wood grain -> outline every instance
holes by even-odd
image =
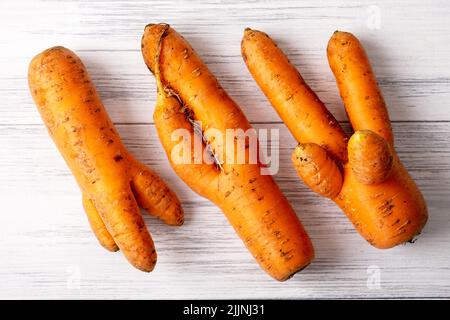
[[[0,215],[0,298],[262,298],[363,298],[450,297],[450,145],[450,67],[449,4],[445,1],[372,2],[338,1],[85,1],[24,1],[2,0],[0,4],[0,21],[2,32],[0,39],[0,94],[2,101],[0,112],[0,199],[3,209]],[[239,46],[243,29],[248,26],[264,30],[273,36],[339,120],[350,130],[326,59],[325,46],[335,28],[355,32],[366,46],[389,107],[399,155],[423,191],[429,207],[430,221],[416,242],[385,251],[374,249],[358,236],[348,221],[332,202],[313,194],[299,181],[288,159],[295,142],[250,77],[240,56]],[[189,40],[257,128],[278,129],[280,133],[280,169],[275,178],[291,202],[312,238],[317,252],[316,262],[286,283],[276,283],[260,270],[217,208],[188,189],[170,168],[151,121],[155,96],[155,84],[140,55],[139,44],[144,24],[161,21],[170,23]],[[125,143],[134,155],[157,171],[179,195],[186,211],[186,224],[180,228],[169,227],[150,217],[146,221],[160,256],[155,272],[146,275],[130,267],[121,255],[108,253],[99,246],[90,230],[83,212],[78,188],[68,169],[48,136],[29,94],[26,79],[28,63],[33,56],[45,48],[59,44],[72,48],[82,57],[93,77],[107,109],[116,123]],[[367,286],[371,265],[380,271],[380,289]],[[370,25],[370,14],[379,11],[379,28]]]

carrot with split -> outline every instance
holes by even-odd
[[[225,138],[227,129],[238,129],[249,130],[251,126],[239,107],[227,94],[186,40],[166,24],[147,25],[142,39],[142,52],[146,64],[156,77],[158,89],[154,119],[161,142],[175,171],[186,184],[199,194],[215,203],[222,210],[237,233],[263,269],[276,279],[282,281],[287,279],[310,263],[314,255],[312,244],[291,206],[270,175],[261,175],[261,163],[234,164],[223,160],[231,156],[236,157],[237,148],[235,144],[234,154],[228,156],[225,149],[223,158],[216,152],[216,164],[195,163],[195,154],[191,150],[187,157],[191,162],[178,162],[175,158],[187,156],[179,153],[177,147],[181,141],[171,141],[172,133],[178,129],[185,129],[188,133],[188,139],[193,139],[195,134],[192,121],[202,121],[202,128],[216,128]],[[221,148],[220,141],[205,136],[206,142],[214,152]],[[247,147],[245,159],[249,159],[250,155]]]
[[[389,248],[410,240],[420,232],[426,223],[428,215],[425,201],[420,191],[400,161],[393,147],[393,135],[386,107],[365,51],[359,41],[351,33],[335,32],[328,45],[328,59],[335,78],[348,115],[355,132],[347,143],[347,138],[343,131],[324,105],[303,80],[301,76],[284,54],[266,34],[257,30],[246,29],[242,42],[242,55],[251,74],[298,142],[292,156],[293,163],[299,175],[312,190],[335,201],[347,215],[358,231],[369,243],[379,248]]]
[[[53,47],[42,52],[31,60],[28,75],[30,90],[39,111],[51,137],[71,170],[78,183],[82,193],[82,202],[93,230],[100,243],[108,250],[113,251],[120,249],[133,266],[144,271],[152,271],[156,262],[156,253],[152,239],[146,228],[138,206],[139,205],[168,224],[180,226],[183,222],[183,212],[179,201],[176,196],[154,172],[133,158],[122,143],[120,137],[102,104],[86,68],[76,54],[64,47]]]

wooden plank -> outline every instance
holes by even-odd
[[[325,50],[327,41],[335,29],[349,30],[356,33],[366,46],[386,99],[392,119],[396,121],[449,121],[450,117],[447,104],[450,98],[450,37],[448,31],[448,19],[450,8],[445,1],[408,1],[406,15],[404,4],[385,0],[367,4],[351,1],[251,1],[151,1],[67,1],[4,1],[0,2],[0,18],[2,22],[0,90],[4,107],[0,109],[0,124],[36,124],[40,122],[28,92],[26,77],[28,63],[33,56],[45,48],[56,45],[64,45],[78,52],[89,68],[113,120],[120,123],[150,123],[155,97],[154,80],[144,65],[139,48],[143,27],[150,22],[169,22],[185,35],[253,122],[280,122],[278,118],[252,80],[241,59],[239,47],[243,29],[248,26],[261,29],[272,35],[339,120],[346,120],[332,75],[327,65]]]
[[[450,258],[449,209],[450,179],[450,123],[432,123],[395,123],[394,128],[399,155],[423,191],[430,209],[430,220],[423,233],[416,242],[385,251],[372,248],[356,234],[351,225],[333,203],[312,193],[297,179],[289,160],[291,150],[295,143],[284,125],[260,124],[259,129],[277,128],[280,133],[280,170],[276,178],[312,237],[317,253],[315,263],[286,283],[279,283],[271,279],[259,269],[216,206],[192,193],[174,174],[165,158],[153,125],[118,125],[119,130],[125,143],[136,157],[156,170],[178,192],[186,212],[186,224],[180,228],[168,227],[153,218],[145,217],[156,244],[160,260],[154,273],[148,274],[133,270],[119,253],[113,254],[104,251],[97,243],[89,228],[81,207],[79,191],[69,171],[53,145],[42,125],[0,125],[0,164],[0,200],[3,206],[0,224],[4,227],[0,235],[0,268],[1,298],[267,298],[450,297]],[[372,266],[380,269],[380,289],[369,289],[367,269]]]

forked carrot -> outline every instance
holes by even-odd
[[[426,223],[428,215],[425,201],[420,191],[400,161],[393,147],[393,137],[387,110],[365,51],[359,41],[351,33],[335,32],[328,45],[328,59],[333,72],[348,115],[355,132],[347,144],[347,139],[339,125],[316,95],[311,91],[295,68],[288,60],[284,54],[266,34],[257,30],[245,29],[242,44],[242,54],[250,72],[299,143],[293,154],[292,159],[299,175],[314,191],[331,198],[342,208],[360,234],[372,245],[379,248],[389,248],[410,240],[420,232]]]
[[[29,84],[31,93],[49,133],[72,172],[78,183],[83,196],[83,204],[93,230],[101,244],[110,251],[121,250],[133,266],[144,271],[152,271],[156,262],[156,253],[153,242],[146,228],[138,204],[168,224],[179,225],[183,223],[183,212],[178,198],[154,172],[133,158],[122,143],[118,133],[103,106],[85,66],[74,52],[62,47],[52,47],[34,57],[29,67]]]

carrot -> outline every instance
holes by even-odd
[[[156,253],[152,239],[146,228],[138,206],[144,207],[151,214],[159,217],[168,224],[179,225],[183,223],[183,212],[176,196],[155,173],[133,158],[122,143],[120,137],[102,104],[86,68],[76,54],[64,47],[54,47],[44,51],[31,60],[28,75],[30,90],[39,111],[51,137],[71,170],[83,194],[83,204],[93,230],[101,244],[110,251],[115,251],[119,248],[132,265],[143,271],[152,271],[156,262]]]
[[[180,141],[172,141],[171,136],[175,129],[184,128],[192,139],[195,133],[191,121],[202,121],[203,128],[214,128],[226,136],[226,129],[251,129],[251,125],[237,104],[231,99],[186,40],[166,24],[147,25],[142,39],[142,51],[145,62],[150,70],[155,74],[158,90],[154,119],[162,145],[174,170],[187,185],[200,195],[215,203],[224,213],[235,230],[262,268],[274,278],[280,281],[286,280],[305,267],[312,261],[314,254],[311,242],[294,211],[271,176],[261,174],[261,162],[238,164],[222,160],[232,157],[236,159],[236,144],[232,155],[216,156],[216,164],[198,163],[180,163],[174,160],[173,155]],[[213,153],[221,147],[219,141],[205,136],[206,142],[212,149]],[[193,161],[196,155],[192,152],[186,157]],[[251,155],[246,148],[246,160]]]
[[[342,208],[357,230],[369,243],[378,248],[389,248],[410,240],[420,232],[426,223],[428,215],[425,201],[420,191],[400,161],[393,147],[393,136],[387,110],[365,51],[359,41],[349,33],[335,32],[329,43],[327,52],[330,65],[335,77],[348,115],[355,132],[348,143],[342,144],[347,139],[334,118],[330,121],[330,113],[316,95],[310,93],[300,75],[295,79],[296,70],[289,62],[283,53],[267,35],[259,31],[246,29],[243,36],[242,47],[243,57],[250,72],[295,137],[300,143],[293,153],[292,160],[299,176],[314,191],[332,199]],[[291,99],[283,99],[289,93],[295,93]],[[309,114],[315,114],[313,122]]]

